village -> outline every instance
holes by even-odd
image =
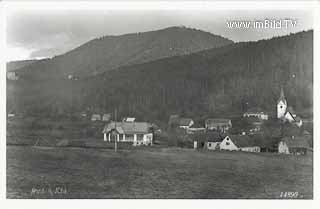
[[[220,151],[218,150],[232,151],[255,152],[275,152],[283,154],[293,154],[300,155],[312,151],[312,134],[304,127],[310,121],[301,119],[287,103],[283,89],[281,88],[280,96],[275,107],[277,114],[267,113],[258,108],[252,108],[245,112],[236,119],[218,118],[206,118],[202,123],[196,122],[191,118],[181,117],[176,114],[169,117],[166,130],[151,122],[138,121],[133,117],[126,117],[119,121],[116,118],[117,113],[100,114],[96,113],[89,115],[85,112],[81,113],[80,117],[89,119],[93,124],[100,124],[93,130],[96,137],[104,143],[116,146],[117,143],[135,146],[174,146],[199,150]],[[13,113],[8,113],[9,122],[17,116]],[[40,138],[33,140],[34,145],[39,145]],[[57,145],[65,144],[65,139],[64,142],[58,142]],[[97,143],[102,145],[102,142]]]
[[[173,146],[197,150],[220,151],[265,152],[272,152],[274,153],[304,155],[308,152],[312,151],[312,134],[306,128],[310,120],[302,120],[287,103],[283,89],[281,87],[280,96],[275,105],[275,109],[274,113],[268,113],[258,108],[251,108],[238,117],[233,119],[223,118],[207,118],[200,122],[196,122],[192,119],[174,114],[169,117],[167,127],[163,128],[153,122],[138,121],[133,117],[126,117],[121,120],[117,120],[117,112],[100,114],[94,113],[90,115],[86,112],[80,113],[80,118],[91,121],[93,135],[97,138],[95,147],[105,146],[115,148],[122,144],[136,146],[152,146],[156,147]],[[44,143],[44,146],[75,146],[79,145],[79,140],[75,143],[65,142],[69,140],[64,139],[54,143]],[[49,141],[31,134],[31,145],[42,145],[41,141]],[[9,112],[7,116],[9,124],[15,118],[19,119],[15,113]],[[80,140],[80,144],[84,141],[95,141],[91,139]],[[67,135],[67,129],[60,130]],[[8,134],[9,141],[6,143],[10,144],[10,134]],[[80,139],[83,132],[78,133]],[[88,122],[86,124],[82,126],[88,126]]]
[[[281,87],[281,93],[276,105],[276,117],[274,118],[268,114],[256,108],[251,109],[243,113],[241,121],[247,123],[247,127],[237,127],[233,126],[232,120],[224,118],[209,118],[204,121],[204,124],[197,123],[191,118],[180,117],[179,115],[171,115],[168,122],[169,129],[177,131],[180,136],[176,137],[183,137],[188,144],[186,147],[191,147],[196,150],[221,150],[232,151],[255,152],[277,152],[283,154],[290,154],[303,155],[312,150],[310,143],[312,143],[312,134],[303,128],[303,120],[295,114],[293,108],[287,104],[283,89]],[[111,121],[103,128],[103,140],[107,142],[128,142],[135,146],[143,145],[150,146],[154,144],[161,135],[162,130],[157,126],[151,123],[145,122],[136,122],[134,117],[125,118],[120,122]],[[270,127],[274,127],[281,132],[278,136],[274,136],[275,139],[269,139],[265,139],[262,132],[263,127],[268,122]],[[109,121],[112,114],[104,114],[102,117],[97,114],[91,116],[92,121],[98,120]]]

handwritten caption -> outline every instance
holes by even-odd
[[[55,195],[63,195],[68,193],[67,186],[65,185],[56,185],[54,186],[48,185],[44,186],[36,186],[31,188],[31,192],[29,193],[33,196],[46,195],[54,196]]]

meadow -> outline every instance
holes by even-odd
[[[273,153],[216,152],[177,148],[145,147],[130,149],[120,149],[116,152],[109,148],[99,148],[52,147],[7,145],[7,198],[97,198],[177,198],[216,199],[242,198],[249,199],[290,198],[313,199],[313,181],[312,152],[305,156],[282,155]],[[294,192],[299,195],[283,197],[283,193]]]

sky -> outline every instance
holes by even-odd
[[[107,35],[119,35],[129,33],[141,32],[160,29],[173,26],[184,26],[203,30],[214,34],[223,36],[236,42],[243,41],[254,41],[306,30],[312,29],[312,23],[313,17],[312,13],[305,10],[291,11],[278,10],[274,11],[268,10],[265,11],[261,10],[236,11],[216,10],[201,11],[197,10],[180,10],[176,11],[164,10],[133,10],[94,10],[32,10],[15,10],[7,13],[7,27],[6,31],[7,43],[6,61],[30,59],[39,59],[47,57],[52,57],[66,52],[92,39]],[[231,21],[265,21],[266,19],[271,20],[291,20],[296,21],[296,25],[289,25],[289,27],[256,29],[252,27],[248,28],[230,28],[227,23]]]

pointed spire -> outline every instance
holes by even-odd
[[[278,104],[280,101],[284,101],[282,102],[286,103],[286,100],[284,94],[283,88],[281,85],[281,90],[279,99],[278,100]]]

